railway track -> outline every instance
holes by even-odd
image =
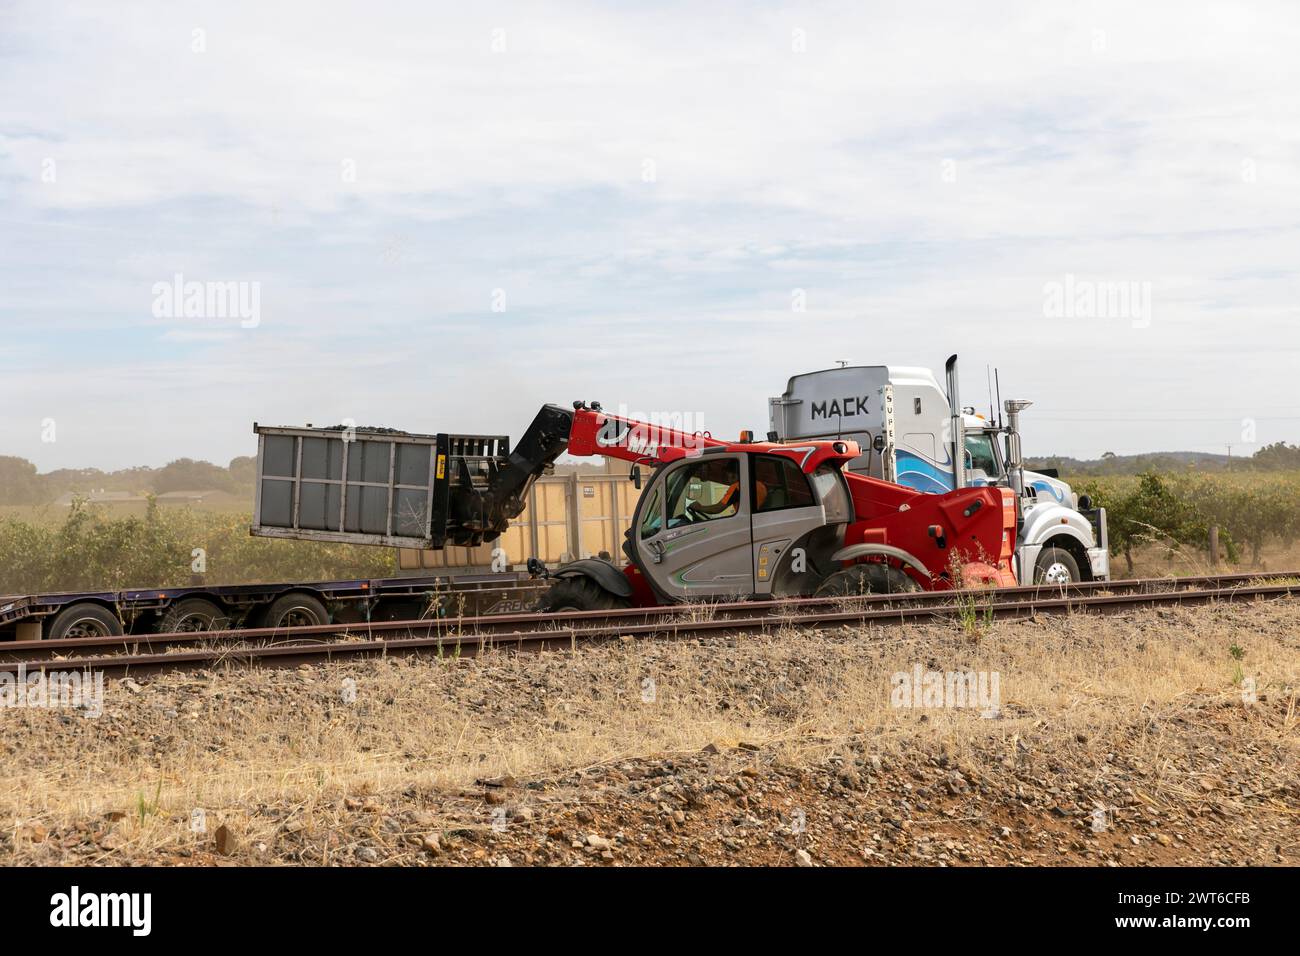
[[[683,638],[723,632],[769,632],[791,627],[826,627],[873,623],[885,625],[962,617],[993,620],[1049,614],[1116,613],[1132,609],[1282,598],[1300,596],[1300,571],[1269,575],[1235,574],[1175,579],[1149,579],[967,591],[945,591],[838,598],[807,598],[545,614],[530,613],[298,627],[79,638],[56,641],[13,641],[0,644],[0,674],[72,669],[121,674],[258,662],[280,666],[390,654],[471,655],[490,647],[537,649],[619,638]]]

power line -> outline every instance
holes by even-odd
[[[1031,421],[1060,422],[1074,422],[1083,423],[1090,422],[1110,424],[1135,423],[1235,423],[1240,424],[1242,418],[1220,418],[1216,419],[1200,417],[1151,417],[1125,416],[1114,418],[1095,416],[1074,417],[1042,416],[1034,415]],[[1254,421],[1300,421],[1300,416],[1245,416]]]
[[[1276,411],[1293,410],[1300,411],[1300,405],[1288,406],[1264,404],[1260,403],[1252,406],[1216,406],[1199,408],[1187,406],[1180,406],[1177,411],[1188,412],[1210,412],[1262,410]],[[1046,406],[1055,411],[1068,412],[1083,412],[1122,413],[1125,409],[1111,408],[1104,408],[1095,406],[1085,407],[1072,407],[1052,405]]]

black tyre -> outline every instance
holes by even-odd
[[[552,612],[608,610],[630,607],[629,601],[604,589],[592,579],[581,576],[558,578],[541,597],[535,606],[535,610],[542,612]]]
[[[262,616],[261,626],[269,628],[322,625],[329,623],[329,614],[323,603],[312,595],[297,593],[282,596],[271,603]]]
[[[1068,585],[1082,580],[1077,562],[1072,554],[1063,549],[1054,547],[1045,547],[1040,553],[1035,565],[1034,578],[1035,584]]]
[[[84,602],[69,606],[55,616],[44,628],[44,638],[55,640],[68,638],[117,636],[124,634],[121,623],[113,612],[99,604]]]
[[[223,629],[229,625],[229,619],[223,609],[213,602],[203,598],[186,598],[175,603],[162,615],[157,627],[158,633],[199,632]]]
[[[845,597],[875,594],[905,593],[918,591],[919,587],[905,572],[892,566],[877,562],[854,565],[831,574],[821,583],[814,595],[818,597]]]

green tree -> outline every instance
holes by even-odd
[[[190,490],[233,490],[234,485],[230,471],[205,461],[198,461],[187,458],[181,458],[168,463],[153,475],[152,490],[159,494],[173,491]]]
[[[1262,470],[1287,470],[1300,469],[1300,446],[1279,442],[1266,445],[1257,450],[1250,460],[1253,466]]]
[[[0,456],[0,504],[12,504],[17,505],[42,503],[42,486],[34,464],[22,458],[10,456]]]
[[[241,456],[231,460],[228,469],[231,479],[239,489],[251,489],[255,483],[256,467],[256,458],[252,456]]]

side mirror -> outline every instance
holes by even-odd
[[[640,467],[639,465],[633,465],[630,472],[630,477],[635,488],[639,490],[642,486],[642,479]]]
[[[1085,494],[1079,497],[1078,502],[1078,506],[1081,511],[1087,511],[1092,509],[1093,505],[1092,501],[1089,495]]]

